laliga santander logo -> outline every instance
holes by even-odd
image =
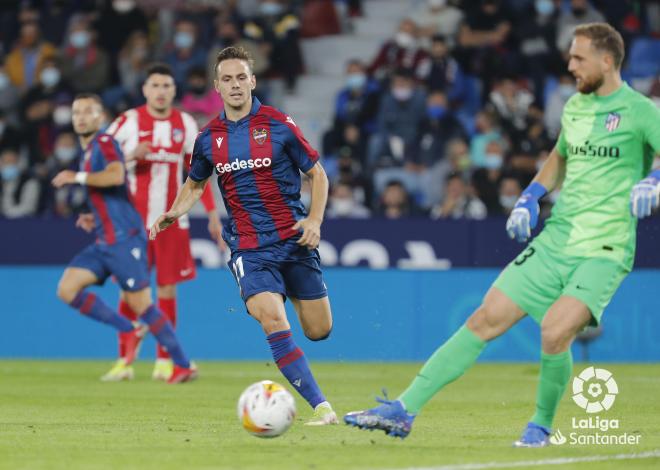
[[[272,162],[271,158],[265,157],[266,158],[261,158],[245,160],[235,160],[230,163],[221,164],[221,163],[216,164],[215,168],[218,175],[229,173],[233,171],[237,171],[243,169],[266,168],[271,166]]]
[[[612,406],[618,393],[618,386],[612,375],[608,370],[600,368],[594,368],[593,366],[585,369],[577,376],[574,378],[572,386],[573,390],[573,401],[587,412],[591,414],[609,410]]]

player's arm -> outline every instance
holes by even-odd
[[[507,221],[506,228],[510,238],[515,239],[520,242],[526,242],[531,235],[531,230],[535,228],[537,224],[540,211],[539,200],[546,194],[561,185],[565,177],[566,165],[566,159],[560,153],[562,145],[558,144],[551,152],[541,168],[537,173],[531,184],[523,191]]]
[[[309,212],[307,217],[298,221],[293,228],[297,230],[301,230],[303,233],[297,243],[312,249],[318,247],[320,240],[320,228],[323,221],[325,209],[327,203],[329,183],[325,171],[320,163],[316,162],[313,167],[305,173],[310,178],[311,188],[311,200]]]
[[[78,184],[101,188],[106,187],[118,186],[124,184],[125,178],[125,171],[123,163],[118,160],[109,163],[102,171],[94,172],[76,172],[69,170],[64,170],[60,172],[53,178],[52,183],[57,189],[68,184]]]
[[[196,181],[189,176],[181,188],[170,209],[159,217],[150,229],[149,237],[153,240],[159,232],[163,231],[172,224],[180,217],[188,212],[199,200],[207,184],[208,178],[201,181]]]
[[[630,209],[633,216],[640,219],[651,215],[652,211],[660,205],[660,168],[656,168],[640,181],[632,188],[630,202]],[[651,148],[657,157],[660,153],[660,127],[657,122],[660,122],[660,109],[653,103],[649,101],[645,101],[636,114],[640,122],[639,126],[641,131],[640,134],[646,145]]]

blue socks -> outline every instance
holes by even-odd
[[[285,330],[269,334],[267,338],[274,359],[279,369],[286,378],[313,408],[326,400],[313,376],[308,363],[301,349],[297,347],[292,338],[291,330]]]
[[[180,345],[170,322],[155,305],[152,305],[138,318],[149,326],[150,331],[154,336],[162,347],[166,349],[175,364],[180,367],[189,368],[190,363]]]
[[[83,314],[95,320],[112,326],[122,332],[130,332],[135,328],[130,320],[120,315],[103,303],[103,301],[94,294],[81,290],[76,296],[70,304],[74,308]]]

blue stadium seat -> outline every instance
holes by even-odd
[[[627,75],[633,78],[648,77],[652,77],[660,74],[660,40],[647,38],[638,38],[633,41],[630,48],[628,60],[626,69]]]

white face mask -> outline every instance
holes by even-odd
[[[446,6],[447,0],[428,0],[428,6],[432,9],[438,9],[443,7]]]
[[[135,1],[133,0],[114,0],[112,4],[113,7],[116,12],[121,13],[126,13],[134,9],[135,7]]]
[[[72,112],[70,106],[64,105],[60,105],[55,108],[53,115],[53,120],[56,125],[62,127],[66,126],[71,124]]]
[[[53,67],[47,67],[42,70],[40,74],[40,80],[43,85],[49,88],[56,86],[60,82],[61,75],[58,69]]]
[[[10,81],[6,73],[2,72],[0,72],[0,90],[4,90],[5,89],[10,85]]]
[[[497,169],[501,167],[502,163],[502,156],[499,154],[486,154],[485,157],[485,167],[489,169]]]
[[[500,195],[499,198],[499,202],[501,206],[505,209],[510,210],[514,207],[517,201],[518,197],[519,196],[511,195]]]
[[[392,96],[399,101],[406,101],[408,100],[412,97],[413,93],[413,88],[403,87],[392,88]]]
[[[402,48],[412,48],[415,44],[415,38],[408,33],[404,32],[397,32],[394,39],[397,45]]]
[[[336,198],[338,199],[333,199],[332,204],[333,209],[336,215],[342,216],[346,216],[351,214],[354,206],[354,202],[352,199],[340,198]]]
[[[74,147],[57,147],[54,151],[55,156],[58,161],[64,164],[71,162],[75,157],[77,153],[77,149]]]

